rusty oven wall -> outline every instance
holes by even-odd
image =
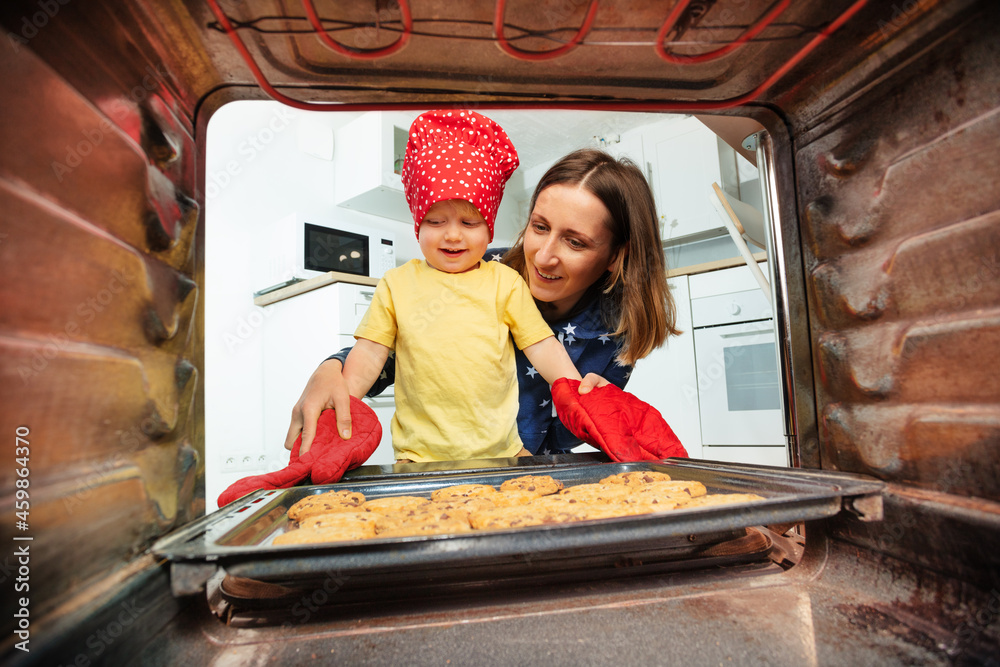
[[[30,547],[30,589],[17,589],[30,598],[35,637],[47,633],[40,619],[65,616],[143,566],[143,554],[154,539],[203,513],[203,420],[199,418],[202,354],[199,286],[203,279],[195,147],[190,117],[171,90],[170,73],[163,63],[143,57],[142,32],[99,10],[52,2],[49,21],[34,4],[4,17],[6,37],[0,41],[0,284],[0,400],[6,459],[0,470],[3,490],[0,541]],[[29,503],[24,527],[14,522],[16,431],[26,435]],[[5,568],[3,626],[8,629],[16,594]],[[103,25],[102,40],[70,19],[72,12],[88,12],[89,25]],[[61,54],[46,61],[37,55],[39,49]],[[12,535],[35,537],[31,542],[12,542]]]
[[[970,14],[942,35],[921,39],[897,71],[881,73],[881,80],[807,122],[802,118],[795,154],[799,218],[809,309],[819,425],[819,462],[820,467],[872,475],[891,483],[885,524],[844,525],[842,536],[860,545],[982,582],[997,575],[997,521],[1000,496],[1000,191],[1000,49],[996,8]]]

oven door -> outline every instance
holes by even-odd
[[[695,329],[695,352],[698,383],[699,406],[703,445],[720,446],[750,446],[785,445],[773,320],[768,319]]]

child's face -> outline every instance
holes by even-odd
[[[486,221],[471,204],[462,200],[448,200],[435,203],[428,211],[419,227],[418,244],[428,264],[434,268],[449,273],[461,273],[476,267],[486,251],[489,241],[489,230]]]

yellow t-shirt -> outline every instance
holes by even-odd
[[[534,303],[526,283],[514,270],[497,262],[480,262],[479,267],[458,275],[442,272],[417,259],[387,272],[377,286],[371,305],[354,335],[395,349],[395,414],[391,422],[395,457],[421,461],[497,458],[516,455],[523,445],[517,433],[518,390],[513,343],[522,349],[553,335]]]

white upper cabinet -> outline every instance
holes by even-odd
[[[366,113],[337,131],[335,149],[335,200],[337,205],[354,210],[408,223],[412,219],[405,199],[400,173],[406,148],[408,129],[418,112],[407,113],[378,111]]]
[[[643,128],[643,150],[646,173],[655,196],[664,244],[671,245],[679,241],[693,241],[725,234],[725,227],[711,203],[711,183],[716,182],[730,195],[739,199],[739,178],[735,151],[704,125],[694,117],[680,117]]]
[[[647,172],[643,155],[643,140],[642,127],[623,134],[608,142],[598,142],[597,147],[618,159],[626,158],[634,162],[645,174]]]
[[[709,199],[712,183],[717,182],[733,198],[740,198],[739,177],[736,152],[694,117],[664,115],[663,120],[636,127],[619,135],[593,137],[600,147],[617,157],[630,157],[648,178],[655,197],[665,245],[672,245],[680,241],[694,241],[725,234],[725,228]],[[334,191],[336,205],[409,224],[411,219],[403,191],[400,174],[410,125],[420,112],[376,111],[363,114],[337,130],[334,151],[335,174]],[[503,240],[514,237],[524,222],[526,202],[545,166],[523,163],[508,186],[498,220],[498,236]],[[513,135],[526,146],[530,134],[519,124],[511,123]],[[562,135],[554,129],[547,141],[558,141]]]

